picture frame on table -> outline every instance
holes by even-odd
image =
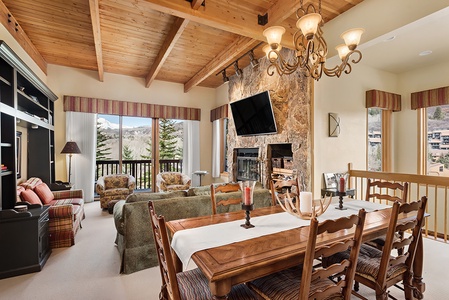
[[[337,187],[337,182],[336,177],[334,173],[323,173],[325,188],[328,189],[336,189]]]

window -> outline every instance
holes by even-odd
[[[367,147],[368,155],[368,171],[382,171],[382,110],[378,108],[368,108],[368,143]]]
[[[183,144],[183,124],[181,120],[157,119],[133,117],[124,117],[113,115],[101,115],[99,114],[97,118],[97,138],[96,161],[96,178],[104,175],[118,173],[126,173],[132,175],[136,178],[137,189],[151,189],[154,174],[165,171],[175,171],[182,172]],[[156,136],[151,136],[155,132]],[[154,148],[155,145],[159,147]]]
[[[427,140],[427,155],[426,174],[440,176],[449,176],[449,105],[442,105],[440,106],[435,106],[426,108]]]

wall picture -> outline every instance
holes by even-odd
[[[336,189],[337,187],[337,182],[336,177],[334,173],[325,173],[323,174],[324,178],[325,188],[328,189]]]

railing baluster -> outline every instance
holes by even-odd
[[[429,200],[426,210],[429,214],[423,230],[424,237],[431,237],[435,239],[441,239],[441,241],[448,242],[449,220],[449,199],[448,195],[449,183],[448,177],[397,173],[364,171],[362,170],[353,170],[349,164],[349,174],[354,183],[354,186],[357,190],[358,199],[364,199],[366,191],[366,181],[368,178],[394,182],[409,182],[409,190],[407,202],[418,200],[425,194]],[[442,203],[442,198],[445,201]]]
[[[151,172],[152,160],[126,160],[122,162],[122,171],[135,177],[136,179],[136,189],[148,189],[153,190],[151,183]],[[116,160],[97,160],[96,163],[95,176],[95,180],[102,176],[118,173],[120,161]],[[164,160],[160,160],[160,172],[171,171],[175,171],[182,172],[182,159],[166,159]]]

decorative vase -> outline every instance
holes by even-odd
[[[255,226],[250,223],[250,211],[252,211],[254,207],[253,198],[253,194],[256,181],[239,181],[239,185],[242,192],[242,208],[245,212],[245,216],[246,222],[243,224],[241,226],[247,229],[249,228],[253,228]]]
[[[337,183],[337,188],[338,192],[346,192],[348,185],[347,184],[349,176],[349,173],[335,173],[335,175]]]

